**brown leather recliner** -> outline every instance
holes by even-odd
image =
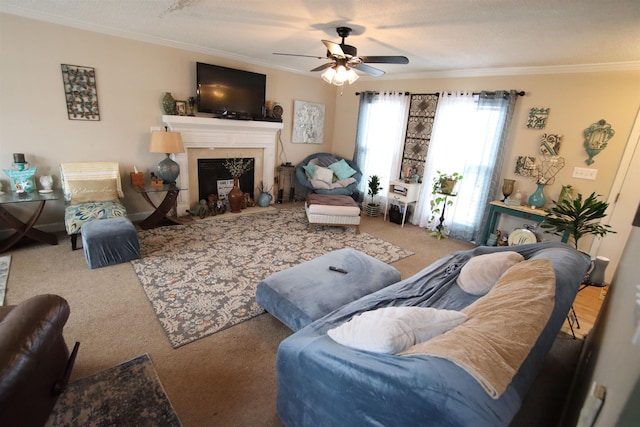
[[[9,426],[13,425],[34,426],[44,425],[59,395],[66,386],[77,350],[78,343],[70,357],[68,349],[63,337],[63,328],[70,314],[70,309],[66,299],[56,295],[40,295],[31,298],[17,305],[0,307],[0,425]]]

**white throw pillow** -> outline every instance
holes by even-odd
[[[331,169],[319,166],[315,169],[313,178],[317,180],[320,180],[325,182],[329,184],[331,184],[333,180],[333,172]]]
[[[477,295],[483,295],[488,293],[505,271],[514,265],[524,260],[524,258],[520,253],[513,251],[506,251],[489,254],[479,255],[472,258],[463,266],[457,279],[458,286],[464,291],[470,294]]]
[[[458,311],[418,307],[386,307],[362,313],[354,317],[336,328],[330,329],[327,333],[332,339],[340,344],[357,349],[379,353],[396,354],[418,343],[426,341],[449,330],[462,323],[467,319],[467,315]]]

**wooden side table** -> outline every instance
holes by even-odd
[[[418,202],[421,184],[417,183],[405,183],[404,181],[394,180],[395,181],[390,181],[388,191],[384,212],[384,220],[386,220],[390,200],[404,205],[404,210],[402,218],[401,227],[403,227],[406,219],[407,208],[408,204]]]
[[[163,225],[177,225],[187,223],[193,219],[189,217],[181,218],[177,217],[175,210],[176,202],[180,189],[175,184],[166,184],[162,186],[133,186],[133,189],[143,197],[155,210],[145,219],[137,224],[144,230],[154,228]],[[167,192],[162,202],[158,206],[153,202],[148,194],[153,193],[158,193],[161,192]]]
[[[49,193],[43,193],[36,191],[29,193],[21,193],[9,192],[0,194],[0,221],[1,221],[16,231],[7,238],[0,242],[0,253],[7,251],[20,241],[24,239],[30,239],[39,242],[54,245],[58,244],[57,235],[34,228],[44,208],[46,201],[62,199],[63,197],[61,190],[55,190]],[[10,213],[4,206],[18,203],[38,203],[37,208],[29,219],[25,223]]]

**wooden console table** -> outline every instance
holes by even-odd
[[[521,206],[507,205],[501,201],[494,201],[490,203],[490,208],[486,225],[484,229],[480,245],[486,245],[487,240],[491,232],[493,232],[497,221],[498,215],[502,214],[534,221],[541,223],[546,216],[546,212],[542,209],[533,209],[527,206]],[[562,236],[561,241],[565,243],[568,241],[569,233],[565,231]]]
[[[163,225],[172,225],[185,224],[193,219],[189,217],[181,218],[177,216],[175,212],[176,202],[180,189],[175,184],[164,184],[166,185],[156,187],[147,185],[143,186],[133,186],[133,189],[143,197],[155,210],[145,219],[137,224],[144,230],[154,228]],[[162,202],[158,206],[153,202],[149,196],[150,193],[158,193],[161,192],[167,192]]]
[[[58,244],[57,235],[34,228],[44,208],[46,201],[62,199],[63,195],[59,190],[55,190],[49,193],[41,193],[37,191],[29,193],[22,193],[8,192],[0,195],[0,221],[1,221],[16,231],[4,240],[0,241],[0,253],[7,251],[20,241],[24,239],[29,239],[43,243],[54,245]],[[23,203],[29,202],[35,202],[39,203],[36,209],[30,218],[25,223],[5,209],[4,205]]]

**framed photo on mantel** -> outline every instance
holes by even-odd
[[[296,100],[294,103],[294,112],[292,138],[292,143],[306,143],[321,144],[323,141],[323,135],[325,108],[325,104],[314,103]]]

